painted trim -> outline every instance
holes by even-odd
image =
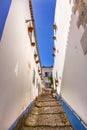
[[[57,92],[57,100],[60,101],[61,101],[61,97]]]
[[[5,24],[8,14],[11,4],[12,0],[6,0],[8,1],[4,0],[1,0],[0,3],[0,42],[2,37],[2,36]]]
[[[26,113],[28,112],[34,102],[33,100],[27,107],[20,115],[14,122],[10,127],[8,130],[13,130],[13,129],[16,125],[21,117]]]
[[[63,98],[62,101],[62,106],[68,117],[74,129],[75,130],[87,130],[87,127],[84,123],[72,109],[64,100]]]

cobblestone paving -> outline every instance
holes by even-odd
[[[61,103],[59,102],[50,95],[43,95],[41,96],[36,98],[35,105],[32,109],[25,121],[21,129],[19,130],[73,130],[73,129],[63,109],[62,108]]]

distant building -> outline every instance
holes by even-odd
[[[52,76],[53,66],[47,66],[49,67],[43,66],[42,69],[42,75],[44,79],[44,84],[46,88],[52,87],[51,86],[51,82],[49,78]]]

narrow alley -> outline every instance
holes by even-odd
[[[21,121],[21,122],[19,121],[15,128],[12,130],[20,130],[18,129],[23,130],[73,130],[73,129],[67,116],[62,107],[61,101],[57,102],[59,101],[55,98],[53,98],[52,94],[46,93],[40,96],[36,97],[36,100],[35,100],[33,105],[30,110],[27,114],[27,116],[24,121],[20,119]]]
[[[0,0],[0,130],[87,130],[87,0]]]

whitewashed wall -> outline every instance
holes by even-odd
[[[24,20],[31,19],[30,16],[29,5],[28,0],[13,0],[11,5],[10,9],[5,26],[2,38],[0,44],[0,130],[7,130],[10,126],[17,118],[35,97],[36,96],[38,95],[38,87],[36,87],[36,85],[32,84],[33,76],[33,69],[35,69],[37,78],[35,80],[38,78],[39,83],[41,84],[41,81],[39,76],[37,72],[37,67],[34,60],[33,47],[31,47],[30,40],[28,34],[27,25]]]
[[[87,125],[87,116],[86,118],[87,112],[87,54],[85,55],[84,55],[81,43],[82,36],[83,38],[83,42],[86,43],[87,39],[83,37],[84,31],[86,28],[84,29],[81,25],[79,29],[77,26],[78,17],[78,13],[77,11],[75,15],[72,10],[73,4],[73,0],[71,4],[69,1],[69,0],[64,1],[62,0],[57,0],[55,15],[55,25],[56,23],[58,30],[57,28],[56,34],[55,34],[57,38],[55,42],[56,52],[55,62],[54,65],[54,69],[53,74],[55,79],[55,75],[57,71],[59,79],[58,92],[59,93],[60,93],[60,91],[63,98],[71,107],[79,116]]]
[[[66,57],[65,61],[63,77],[62,86],[62,95],[63,97],[67,102],[80,117],[87,125],[87,116],[86,118],[87,112],[87,54],[85,55],[84,55],[81,44],[81,39],[84,32],[84,30],[82,26],[80,26],[80,28],[77,27],[78,13],[77,11],[76,14],[72,14],[71,22],[70,25],[68,41],[67,49],[66,53]],[[87,39],[85,39],[86,40],[87,42]]]
[[[61,86],[62,76],[64,63],[66,48],[68,35],[70,23],[71,16],[73,3],[71,2],[70,4],[70,0],[57,0],[56,3],[55,16],[55,20],[54,24],[58,25],[57,26],[56,32],[55,30],[54,33],[55,37],[56,35],[56,40],[54,41],[55,45],[54,45],[56,49],[55,54],[56,55],[54,61],[53,78],[54,76],[54,87],[55,89],[55,85],[56,71],[57,73],[59,82],[57,87],[57,91],[59,95],[60,94]]]

